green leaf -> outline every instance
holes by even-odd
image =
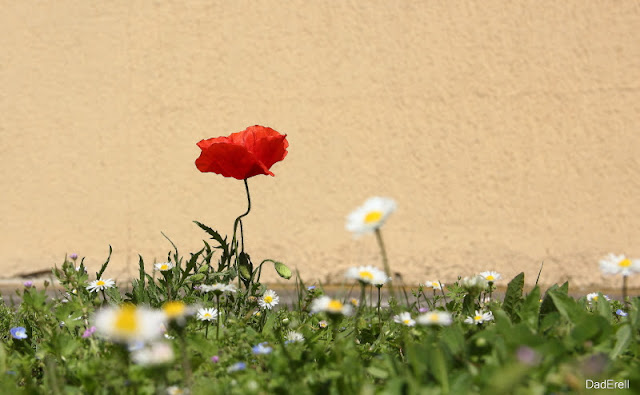
[[[229,257],[229,246],[226,240],[226,237],[223,239],[221,235],[216,231],[197,221],[193,222],[198,225],[198,226],[210,235],[211,235],[213,240],[215,240],[219,243],[219,247],[214,247],[216,248],[223,249],[223,262],[226,261],[226,257]]]
[[[111,257],[112,252],[112,248],[110,244],[109,247],[109,254],[107,259],[103,265],[98,273],[96,273],[96,278],[99,280],[106,269]]]
[[[521,307],[518,313],[519,316],[522,321],[527,322],[531,326],[537,326],[538,316],[540,308],[540,288],[536,285],[531,291],[525,298]]]
[[[436,345],[429,350],[429,364],[431,368],[433,374],[437,381],[441,384],[443,393],[448,393],[449,389],[448,370],[444,356],[441,348]]]
[[[612,359],[614,359],[621,355],[629,346],[631,343],[633,333],[632,330],[631,325],[625,324],[620,327],[616,333],[616,342],[614,347],[610,355]]]
[[[389,374],[387,371],[377,367],[373,366],[369,366],[366,370],[369,374],[375,378],[384,379],[388,378]]]
[[[566,294],[560,289],[552,291],[549,294],[555,306],[560,314],[566,318],[573,322],[577,322],[583,316],[586,314],[582,307],[578,305],[576,301],[572,298]]]
[[[516,313],[523,301],[524,276],[524,272],[520,272],[508,285],[503,304],[503,309],[509,316],[513,320],[519,317]]]

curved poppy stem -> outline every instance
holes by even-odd
[[[237,217],[234,223],[232,246],[235,250],[235,267],[238,274],[238,279],[240,288],[241,286],[241,280],[238,266],[238,262],[239,256],[236,238],[237,232],[237,228],[242,218],[248,215],[251,209],[251,201],[250,196],[247,179],[245,177],[244,182],[248,203],[248,207],[246,212]],[[241,226],[242,242],[242,251],[244,251],[244,245],[243,230]]]

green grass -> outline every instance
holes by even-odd
[[[406,299],[401,291],[378,311],[375,287],[372,300],[368,300],[370,293],[366,288],[367,300],[350,317],[309,312],[313,301],[325,293],[320,285],[310,290],[299,277],[292,277],[296,290],[295,297],[271,310],[260,309],[256,300],[267,288],[258,280],[263,265],[271,265],[284,279],[292,274],[283,264],[268,259],[255,266],[247,256],[241,259],[237,244],[227,245],[224,237],[201,225],[220,245],[215,248],[206,243],[202,250],[182,257],[175,246],[168,259],[177,266],[157,277],[147,272],[141,256],[139,276],[130,284],[118,284],[129,291],[122,294],[117,286],[99,294],[86,291],[90,279],[82,263],[67,260],[53,272],[68,294],[65,298],[47,298],[47,289],[23,288],[17,292],[23,303],[14,308],[0,302],[0,393],[85,394],[163,394],[173,385],[197,394],[250,394],[273,393],[312,394],[433,394],[536,394],[584,392],[586,380],[629,380],[630,394],[640,389],[639,339],[640,319],[640,298],[631,298],[629,306],[602,298],[594,304],[570,296],[568,283],[524,292],[524,273],[509,282],[503,299],[482,303],[489,290],[471,293],[455,282],[436,295],[420,287],[410,290]],[[94,324],[94,313],[102,308],[128,303],[158,309],[169,300],[179,300],[190,306],[219,307],[221,311],[219,333],[216,337],[217,321],[208,326],[191,315],[182,323],[168,322],[166,341],[174,351],[174,360],[156,365],[135,364],[126,345],[114,342],[95,333],[85,338],[81,335]],[[394,322],[393,316],[407,310],[415,319],[423,307],[451,312],[454,322],[449,326],[407,326]],[[223,294],[218,302],[213,294],[198,292],[198,286],[218,282],[231,283],[239,287],[237,292]],[[492,311],[494,320],[475,326],[463,321],[477,310]],[[28,338],[19,340],[11,337],[10,328],[25,327]],[[285,342],[289,330],[303,334],[304,342]],[[253,354],[253,347],[262,343],[272,351],[266,354]],[[109,258],[95,276],[104,276]],[[617,309],[625,309],[629,316],[616,315]],[[246,364],[244,369],[232,369],[238,362]],[[327,321],[327,328],[321,328],[320,321]]]

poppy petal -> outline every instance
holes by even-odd
[[[232,177],[240,180],[260,174],[273,175],[257,158],[244,147],[237,145],[224,142],[215,142],[208,145],[208,147],[202,150],[201,155],[197,158],[195,163],[197,168],[202,172],[213,172],[228,177]]]

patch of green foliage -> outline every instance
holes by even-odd
[[[542,291],[538,286],[524,293],[524,274],[519,274],[508,285],[504,300],[486,300],[489,289],[479,296],[469,297],[457,281],[444,292],[431,294],[420,287],[412,291],[413,299],[393,299],[378,309],[375,287],[372,300],[361,300],[357,314],[345,317],[310,313],[311,302],[324,293],[321,286],[308,287],[295,275],[296,292],[292,299],[272,309],[261,309],[257,301],[267,288],[259,280],[263,264],[271,264],[283,279],[294,275],[283,263],[267,259],[256,265],[244,251],[239,251],[238,241],[229,243],[214,230],[198,223],[213,239],[213,246],[205,241],[202,249],[183,258],[174,244],[168,260],[176,266],[165,272],[147,272],[143,258],[139,257],[139,276],[129,285],[110,288],[99,294],[86,290],[89,280],[83,261],[67,260],[52,271],[64,289],[56,298],[47,297],[47,290],[28,286],[17,292],[22,301],[16,308],[0,302],[0,393],[85,394],[163,394],[173,385],[197,394],[251,394],[274,393],[309,394],[483,394],[535,394],[583,392],[586,380],[629,380],[631,391],[640,389],[640,298],[632,298],[628,307],[602,297],[590,304],[583,298],[576,300],[568,295],[568,283]],[[221,308],[219,338],[210,333],[208,323],[189,317],[183,326],[169,325],[167,335],[176,359],[152,366],[133,363],[126,345],[113,343],[95,333],[82,337],[91,326],[94,312],[104,306],[129,303],[157,308],[171,300],[180,300],[191,306]],[[406,311],[417,317],[418,309],[447,310],[454,317],[451,326],[407,326],[394,322],[393,316]],[[212,294],[199,292],[199,286],[220,282],[237,284],[237,293],[224,293],[218,301]],[[475,310],[492,312],[494,319],[478,325],[463,322]],[[26,339],[12,338],[10,328],[25,327]],[[290,330],[303,334],[303,342],[286,341]],[[264,342],[271,352],[256,355],[251,348]],[[101,278],[108,266],[109,258],[96,275]],[[629,313],[623,317],[615,313],[622,308]]]

